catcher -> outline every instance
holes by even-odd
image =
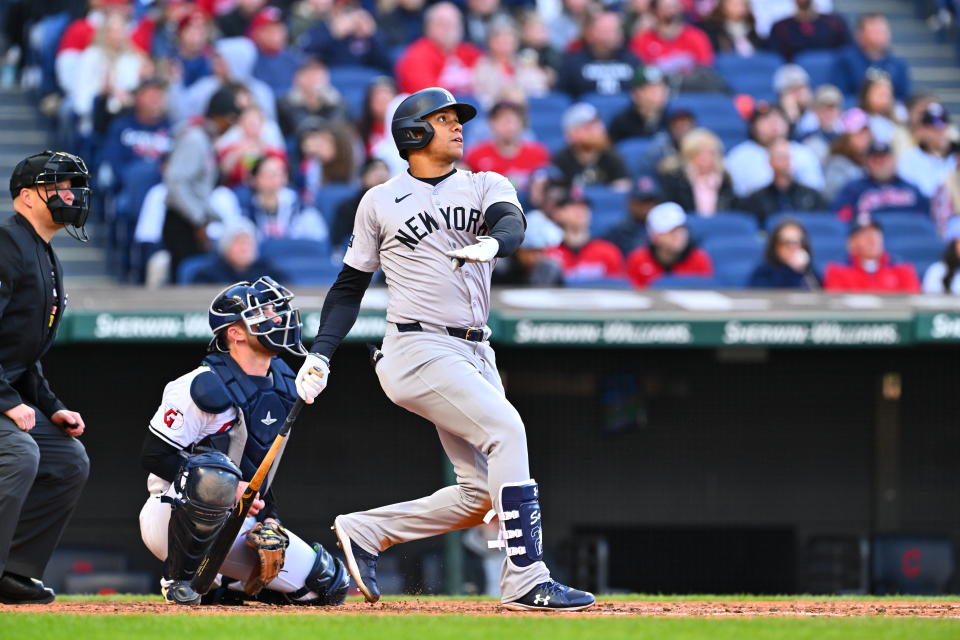
[[[151,420],[140,460],[148,472],[149,497],[140,513],[141,536],[149,550],[164,563],[161,589],[167,601],[188,605],[201,603],[201,596],[190,585],[200,563],[272,443],[296,399],[293,371],[275,354],[285,350],[295,355],[306,355],[301,343],[299,311],[291,306],[292,293],[266,276],[253,283],[239,282],[220,292],[209,307],[209,322],[214,335],[201,366],[166,385],[160,406]],[[220,586],[204,596],[204,602],[230,604],[254,596],[275,604],[339,605],[346,596],[349,580],[343,564],[317,543],[310,545],[281,526],[269,487],[281,453],[248,513],[244,527],[220,569]]]

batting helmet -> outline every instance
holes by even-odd
[[[227,327],[238,321],[242,321],[250,333],[256,337],[262,345],[274,351],[285,350],[295,355],[307,355],[301,341],[301,323],[299,310],[294,308],[290,304],[294,297],[293,293],[266,275],[252,284],[246,281],[235,283],[219,293],[210,305],[208,317],[214,336],[208,347],[210,351],[229,351],[221,337]]]
[[[477,109],[469,104],[457,102],[456,98],[447,90],[439,87],[431,87],[416,92],[407,97],[398,105],[392,120],[392,135],[402,158],[407,159],[407,150],[424,148],[428,145],[434,134],[434,127],[422,119],[428,115],[444,108],[451,107],[456,110],[459,121],[463,124],[477,116]]]

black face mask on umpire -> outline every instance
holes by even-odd
[[[47,150],[29,157],[20,162],[14,170],[10,180],[11,197],[16,198],[22,189],[36,187],[40,198],[44,201],[51,213],[53,222],[64,226],[68,234],[82,242],[87,242],[89,237],[84,228],[89,215],[92,196],[89,171],[81,158],[70,153]],[[68,190],[73,197],[66,200],[61,194]],[[63,183],[69,183],[67,187],[57,187]]]

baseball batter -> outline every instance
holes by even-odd
[[[293,295],[267,276],[253,283],[239,282],[223,290],[210,305],[209,318],[214,337],[202,365],[166,385],[161,404],[150,421],[141,459],[148,472],[149,496],[140,513],[141,534],[148,549],[165,564],[161,588],[168,601],[183,604],[200,604],[201,597],[190,584],[200,563],[275,438],[295,400],[292,370],[275,354],[283,350],[302,356],[299,312],[290,305]],[[274,604],[331,605],[343,603],[349,582],[343,564],[317,543],[310,545],[280,525],[269,487],[272,472],[264,486],[264,497],[253,500],[245,525],[220,569],[222,586],[207,596],[209,603],[238,604],[247,596],[257,596]]]
[[[522,418],[505,397],[486,325],[489,310],[491,273],[496,258],[512,254],[523,240],[525,222],[514,188],[503,176],[488,172],[475,173],[454,169],[463,154],[462,125],[476,115],[476,108],[459,102],[444,88],[428,88],[411,95],[398,106],[392,124],[392,134],[402,156],[409,161],[409,171],[367,191],[360,203],[341,273],[324,301],[318,335],[296,378],[298,395],[310,404],[326,386],[332,354],[356,320],[363,294],[378,266],[383,268],[388,288],[387,332],[376,371],[385,393],[395,403],[434,423],[445,451],[454,466],[458,482],[425,498],[336,517],[334,528],[352,577],[368,602],[379,598],[375,567],[380,553],[396,544],[478,525],[498,516],[500,537],[489,544],[506,552],[500,580],[502,602],[507,609],[580,610],[595,603],[593,595],[553,582],[543,560],[538,486],[530,476],[526,438]]]

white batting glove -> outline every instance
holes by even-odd
[[[312,404],[316,398],[326,387],[330,371],[328,360],[323,356],[310,352],[306,357],[297,375],[295,383],[298,396],[307,404]]]
[[[495,258],[500,248],[499,242],[496,239],[489,236],[477,236],[478,242],[455,250],[448,251],[444,254],[451,258],[451,268],[455,271],[459,268],[466,262],[487,262]]]

